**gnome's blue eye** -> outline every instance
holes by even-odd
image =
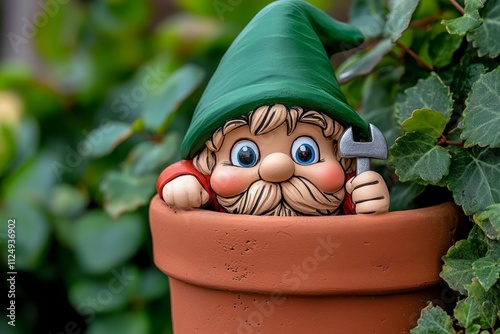
[[[230,157],[232,165],[247,168],[255,166],[259,159],[259,151],[257,145],[253,142],[249,140],[241,140],[235,143],[231,150],[231,157]]]
[[[316,143],[312,138],[308,137],[299,137],[293,142],[292,147],[291,153],[293,160],[297,163],[301,165],[307,165],[315,163],[319,161],[320,156],[318,147]]]

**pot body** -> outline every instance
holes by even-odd
[[[439,277],[441,258],[453,243],[461,216],[458,208],[449,203],[427,208],[376,215],[326,216],[320,217],[261,217],[229,214],[200,210],[173,210],[156,196],[150,205],[150,223],[153,240],[154,263],[170,278],[172,311],[175,334],[201,333],[405,333],[415,326],[421,310],[428,301],[447,303],[451,300]]]

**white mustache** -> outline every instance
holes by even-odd
[[[281,183],[272,183],[262,180],[258,180],[252,183],[246,192],[230,197],[217,196],[218,202],[227,212],[237,214],[262,215],[287,216],[304,215],[329,215],[336,214],[345,195],[345,191],[343,187],[338,191],[334,193],[325,193],[318,189],[313,183],[306,179],[301,177],[293,177],[289,180]]]

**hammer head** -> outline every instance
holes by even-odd
[[[353,134],[352,127],[349,127],[343,134],[339,141],[339,149],[342,157],[349,158],[366,158],[387,159],[388,153],[387,143],[383,134],[377,127],[372,124],[369,124],[371,141],[363,142],[355,142]]]

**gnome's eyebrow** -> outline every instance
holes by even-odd
[[[320,114],[318,113],[305,113],[300,119],[301,122],[313,124],[319,126],[324,130],[327,126],[325,118]]]
[[[222,129],[222,133],[225,137],[228,133],[238,128],[243,126],[248,125],[248,119],[246,116],[242,116],[234,119],[228,120],[224,125]]]

